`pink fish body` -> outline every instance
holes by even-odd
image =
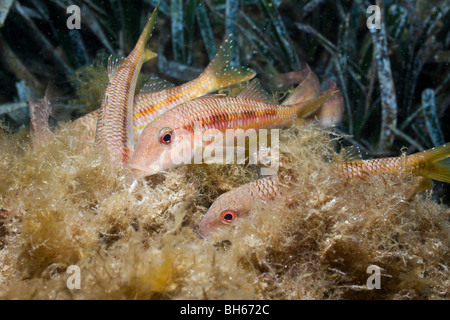
[[[209,144],[214,143],[221,146],[229,139],[234,139],[236,133],[230,133],[229,129],[238,130],[257,129],[283,128],[291,126],[297,121],[301,121],[303,116],[316,110],[336,92],[331,92],[318,98],[291,105],[282,106],[268,103],[261,100],[261,92],[253,89],[259,86],[254,82],[237,97],[205,97],[194,99],[166,112],[148,125],[139,138],[137,146],[129,163],[129,167],[139,176],[146,176],[178,165],[193,158],[198,150],[194,150],[196,146],[203,151]],[[204,138],[213,132],[221,134],[221,138],[213,141]],[[196,135],[201,136],[200,141],[206,141],[199,146],[194,140]]]
[[[134,94],[137,80],[142,64],[152,58],[156,57],[156,54],[149,50],[146,45],[150,37],[155,24],[158,6],[149,19],[135,47],[125,60],[118,66],[114,73],[110,75],[110,80],[106,89],[105,95],[99,112],[95,140],[97,146],[105,150],[113,162],[125,162],[128,158],[128,152],[133,149],[134,145],[133,132],[133,112]]]
[[[241,218],[247,216],[257,203],[264,204],[273,200],[280,194],[279,181],[277,176],[273,176],[271,177],[264,178],[241,186],[219,196],[209,209],[200,223],[199,226],[198,232],[201,237],[206,237],[223,226],[232,224],[237,218]]]

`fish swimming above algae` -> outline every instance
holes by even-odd
[[[134,145],[133,132],[133,108],[135,89],[139,73],[143,63],[157,56],[156,54],[147,48],[146,45],[152,33],[156,20],[158,9],[158,5],[148,20],[144,29],[134,48],[127,58],[118,65],[114,73],[110,75],[110,80],[107,87],[102,104],[99,111],[95,140],[97,146],[106,151],[113,162],[126,162],[129,151],[133,149]]]
[[[145,84],[143,88],[134,97],[133,115],[134,141],[136,143],[145,126],[163,113],[182,103],[228,86],[249,80],[254,77],[256,73],[249,68],[230,65],[233,51],[233,43],[232,39],[229,35],[219,48],[216,55],[202,73],[196,78],[184,84],[175,87],[167,88],[170,84],[158,78],[155,78]],[[74,124],[78,125],[82,131],[86,131],[92,133],[87,135],[87,140],[95,130],[96,123],[98,116],[98,110],[95,110],[74,121]]]
[[[149,124],[143,131],[130,161],[129,166],[137,176],[144,177],[176,166],[182,163],[189,163],[200,151],[204,162],[209,162],[209,156],[204,152],[206,147],[210,149],[230,146],[229,142],[240,136],[256,135],[256,130],[289,127],[296,123],[301,124],[306,117],[317,111],[323,104],[339,93],[338,89],[327,92],[316,98],[298,102],[291,105],[279,105],[271,103],[267,94],[260,86],[258,81],[254,81],[236,97],[201,97],[182,104],[168,111]]]
[[[351,159],[344,161],[335,161],[337,176],[347,182],[373,175],[380,175],[386,173],[392,173],[397,174],[404,173],[420,177],[415,192],[430,188],[434,185],[430,179],[450,183],[450,142],[441,146],[407,156],[362,160],[354,152],[348,153]],[[235,220],[246,216],[256,207],[257,203],[269,205],[274,200],[282,194],[279,177],[275,175],[254,181],[241,186],[223,194],[216,199],[200,222],[198,232],[200,236],[206,237],[216,230],[223,226],[232,224]]]

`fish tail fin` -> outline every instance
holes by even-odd
[[[296,125],[300,125],[304,123],[305,118],[309,116],[321,108],[321,106],[332,98],[339,93],[339,90],[331,90],[326,92],[319,97],[300,102],[296,104],[292,105],[296,111],[297,115],[296,121]]]
[[[422,160],[425,165],[421,166],[417,174],[436,180],[448,183],[450,183],[450,143],[447,143],[441,146],[416,154],[422,156]]]
[[[152,51],[148,48],[146,48],[146,45],[149,40],[151,36],[156,22],[156,18],[158,13],[159,7],[159,3],[158,3],[149,19],[148,20],[140,37],[138,41],[138,47],[144,48],[144,61],[147,61],[157,56],[157,53],[156,53]]]
[[[338,90],[335,82],[331,80],[328,80],[322,84],[322,89],[326,89],[321,94],[321,85],[319,80],[315,73],[311,71],[310,67],[307,65],[305,69],[297,74],[301,79],[300,83],[289,97],[283,101],[282,105],[291,105],[306,101],[311,101],[321,95],[325,95],[330,92]],[[308,120],[317,119],[320,127],[325,128],[329,128],[338,124],[342,121],[344,113],[344,100],[342,94],[339,92],[327,101],[323,103],[321,107],[314,111],[315,106],[311,106],[313,112],[308,116]],[[308,113],[308,109],[303,109],[304,112]],[[303,122],[300,117],[297,122]]]
[[[317,119],[318,123],[321,128],[330,128],[335,126],[342,122],[344,115],[345,108],[343,96],[341,92],[338,92],[321,106],[319,110],[315,113],[308,117],[308,119]],[[335,81],[329,80],[330,89],[322,92],[322,94],[338,90]]]
[[[304,71],[299,72],[303,78],[300,83],[289,96],[283,101],[282,105],[290,105],[294,104],[311,99],[316,98],[320,95],[320,83],[318,78],[316,74],[312,72],[308,64]]]
[[[201,76],[209,78],[211,85],[209,89],[210,92],[235,84],[252,79],[256,75],[255,71],[249,68],[240,66],[231,66],[230,64],[233,53],[233,42],[230,34],[219,48],[217,53],[206,68]]]

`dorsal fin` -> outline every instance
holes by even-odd
[[[234,51],[233,49],[234,43],[231,33],[223,42],[220,46],[214,58],[210,62],[201,75],[208,78],[216,85],[209,91],[214,91],[238,83],[252,79],[256,74],[252,69],[240,66],[232,66],[231,63]]]
[[[169,89],[174,87],[176,86],[172,83],[155,75],[151,75],[148,81],[146,81],[143,87],[139,90],[138,95],[154,93],[160,91]]]
[[[272,102],[272,98],[262,87],[259,80],[257,79],[253,79],[247,87],[240,92],[236,97],[238,98],[247,99],[263,102],[267,103],[271,103]]]
[[[362,157],[360,148],[356,146],[352,145],[352,146],[346,148],[341,151],[342,161],[346,162],[347,161],[351,161],[362,160]]]

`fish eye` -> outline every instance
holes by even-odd
[[[229,224],[237,217],[237,213],[234,211],[230,210],[226,210],[221,213],[220,217],[223,223],[228,224]]]
[[[167,145],[173,142],[174,136],[174,131],[170,128],[163,128],[160,132],[159,139],[159,143]]]

